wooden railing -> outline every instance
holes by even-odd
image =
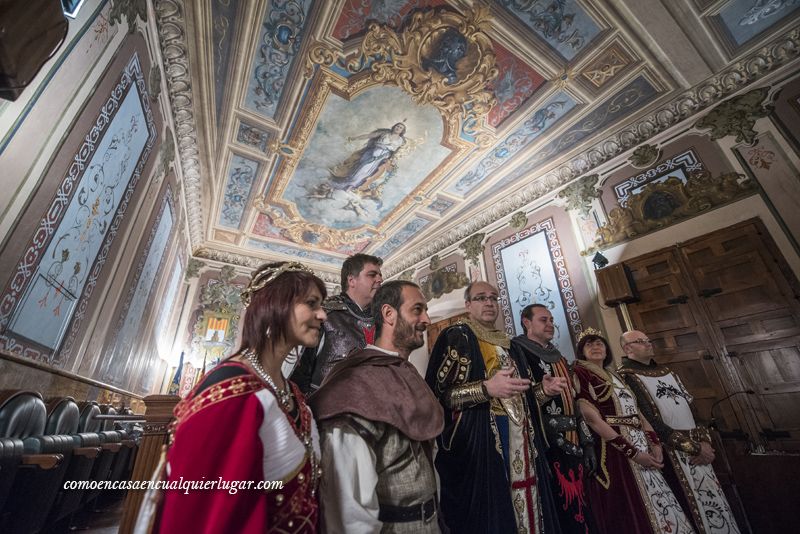
[[[180,399],[178,396],[168,395],[152,395],[144,398],[146,409],[144,416],[144,431],[140,444],[133,470],[131,480],[150,480],[160,458],[163,446],[167,443],[168,427],[173,419],[173,409]],[[128,534],[132,532],[146,490],[129,490],[125,498],[123,513],[118,534]]]

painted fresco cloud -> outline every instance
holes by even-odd
[[[330,96],[293,177],[284,192],[283,199],[295,204],[304,220],[320,222],[337,229],[354,229],[366,224],[376,226],[399,204],[451,153],[440,144],[443,134],[443,120],[434,108],[417,106],[408,95],[394,87],[379,87],[365,92],[349,101],[335,95]],[[392,128],[401,129],[398,124],[405,128],[401,142],[391,135]],[[381,148],[381,135],[387,139]]]

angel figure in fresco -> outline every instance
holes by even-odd
[[[341,163],[329,169],[333,188],[348,191],[361,190],[367,193],[371,184],[387,173],[395,171],[398,153],[406,143],[406,125],[402,122],[398,122],[390,129],[382,128],[360,136],[347,138],[348,142],[360,140],[367,140],[366,145],[362,149],[357,151]]]

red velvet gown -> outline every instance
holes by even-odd
[[[643,468],[609,445],[593,431],[596,454],[599,461],[597,472],[586,480],[586,491],[598,531],[602,534],[684,534],[693,533],[694,529],[659,470]],[[641,418],[633,394],[616,374],[591,363],[579,359],[573,369],[578,382],[577,399],[592,404],[608,424],[640,451],[648,451],[648,442],[641,428]]]
[[[317,479],[312,476],[312,463],[301,439],[304,434],[312,439],[316,467],[319,459],[319,437],[310,411],[298,388],[291,383],[299,415],[296,420],[282,410],[273,392],[243,365],[231,362],[220,365],[207,375],[189,397],[177,406],[175,412],[177,418],[173,443],[167,455],[167,478],[170,482],[191,481],[253,481],[253,489],[215,489],[166,490],[157,530],[163,533],[187,532],[198,533],[261,533],[274,532],[313,533],[317,531],[318,505],[316,493]],[[254,489],[258,481],[280,481],[282,489]]]

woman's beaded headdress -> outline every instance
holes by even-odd
[[[253,294],[286,272],[302,272],[314,274],[314,271],[308,267],[298,262],[286,262],[277,267],[274,264],[262,266],[254,272],[248,285],[241,294],[241,300],[246,308],[250,303]]]
[[[578,334],[577,338],[578,344],[585,336],[593,336],[604,337],[603,333],[599,330],[592,327],[588,327],[588,328],[584,330]]]

